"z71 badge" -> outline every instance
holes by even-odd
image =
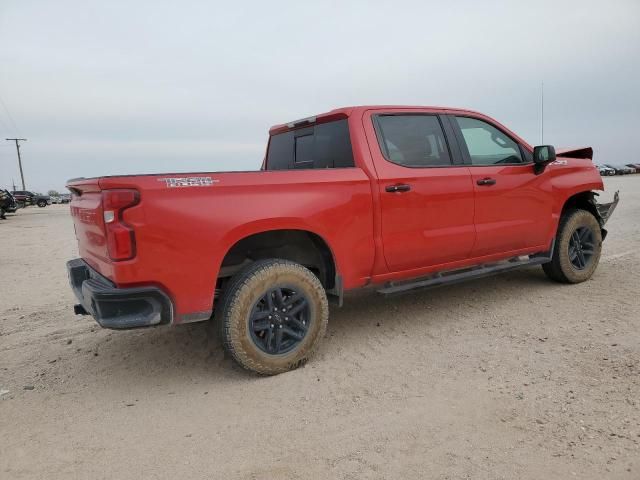
[[[219,180],[208,177],[175,177],[171,178],[166,178],[158,179],[158,181],[164,181],[167,187],[171,188],[176,187],[195,187],[210,186],[214,184],[219,182]]]

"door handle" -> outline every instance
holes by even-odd
[[[485,178],[477,180],[477,185],[482,185],[480,186],[486,185],[488,186],[497,184],[496,183],[496,179],[492,178],[486,177],[488,178]]]
[[[390,185],[385,187],[385,191],[388,192],[406,192],[411,190],[411,186],[407,184],[396,184],[394,185]]]

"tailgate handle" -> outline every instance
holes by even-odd
[[[410,185],[406,184],[397,184],[395,185],[390,185],[385,187],[385,191],[393,193],[394,192],[406,192],[411,190],[411,189]]]

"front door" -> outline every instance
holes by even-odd
[[[381,218],[381,229],[384,255],[389,271],[396,272],[422,268],[469,258],[475,240],[474,217],[474,191],[469,168],[461,163],[456,144],[451,148],[445,136],[442,120],[437,114],[407,112],[379,113],[364,118],[366,122],[373,122],[373,128],[368,129],[369,144],[378,178]]]
[[[457,134],[462,152],[470,169],[473,187],[475,191],[475,212],[476,242],[471,253],[472,257],[478,257],[543,246],[549,237],[552,226],[552,192],[544,186],[545,182],[544,175],[536,175],[526,149],[504,132],[486,121],[474,117],[458,116],[449,118]]]

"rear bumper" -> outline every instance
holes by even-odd
[[[173,305],[168,296],[158,287],[117,288],[109,280],[98,273],[81,259],[75,259],[66,263],[71,287],[80,304],[75,306],[76,313],[91,314],[103,328],[116,329],[126,329],[146,327],[173,323]]]

